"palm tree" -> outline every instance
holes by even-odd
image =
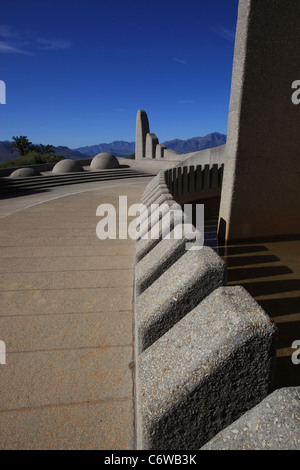
[[[44,154],[48,154],[55,153],[55,151],[52,147],[52,145],[46,145],[40,144],[39,148],[40,152],[40,153]]]
[[[27,137],[28,136],[23,136],[17,137],[13,136],[12,138],[13,142],[10,144],[11,152],[14,152],[12,151],[17,150],[22,157],[32,149],[32,142],[29,141]]]

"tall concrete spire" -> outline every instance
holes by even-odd
[[[136,131],[135,154],[135,159],[138,160],[145,158],[146,154],[146,137],[149,132],[150,132],[148,119],[147,115],[145,111],[140,109],[137,113],[136,124]]]
[[[156,147],[159,143],[159,141],[157,137],[154,133],[148,133],[146,136],[146,147],[145,154],[146,158],[149,158],[154,159],[156,155]]]
[[[225,161],[225,165],[220,212],[219,235],[227,240],[232,240],[281,235],[300,235],[300,200],[299,196],[300,176],[300,107],[292,101],[294,82],[300,79],[299,58],[300,28],[299,29],[300,5],[299,0],[290,0],[286,2],[279,0],[240,0],[234,59]]]

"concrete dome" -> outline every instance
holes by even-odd
[[[82,167],[76,160],[69,159],[65,159],[60,161],[53,167],[52,172],[56,174],[60,174],[74,172],[79,172],[84,171]]]
[[[109,169],[117,168],[120,166],[118,160],[115,156],[110,153],[100,153],[94,157],[92,161],[90,166],[92,170]]]
[[[33,168],[26,167],[24,168],[19,168],[13,171],[9,176],[12,178],[23,178],[35,176],[40,176],[40,174],[37,170]]]

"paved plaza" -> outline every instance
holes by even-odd
[[[96,235],[96,226],[100,218],[96,216],[96,208],[103,203],[113,204],[118,209],[118,195],[128,195],[128,204],[138,203],[149,178],[145,178],[59,187],[48,191],[3,199],[0,203],[0,242],[1,262],[0,285],[0,339],[6,343],[6,365],[1,365],[1,401],[0,416],[1,428],[0,449],[134,449],[133,356],[133,273],[135,249],[133,240],[99,240]]]

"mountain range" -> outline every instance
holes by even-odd
[[[109,152],[118,157],[125,157],[131,155],[135,150],[135,142],[115,141],[114,142],[88,146],[71,149],[69,147],[63,146],[53,147],[57,155],[62,155],[67,158],[78,159],[90,158],[102,152]],[[163,143],[167,148],[183,154],[202,150],[219,146],[226,143],[226,135],[216,132],[215,132],[202,137],[195,137],[184,140],[176,139],[164,142]],[[9,141],[0,141],[0,163],[10,158],[14,158],[18,156],[17,152],[11,153]]]

